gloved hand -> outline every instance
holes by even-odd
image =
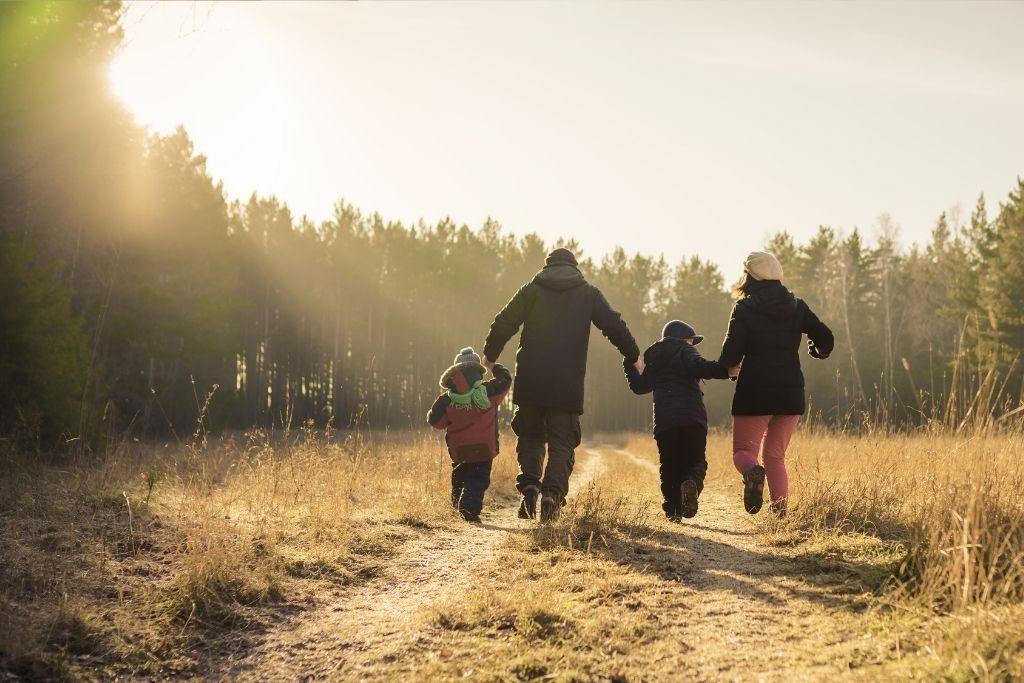
[[[824,359],[828,358],[829,354],[821,352],[809,338],[807,341],[808,348],[808,352],[811,357],[818,359]]]

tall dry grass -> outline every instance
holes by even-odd
[[[815,531],[860,532],[905,545],[905,556],[886,587],[899,598],[939,613],[972,607],[1010,604],[1024,600],[1024,471],[1019,460],[1024,437],[1017,433],[965,437],[947,434],[836,437],[822,432],[806,431],[797,437],[790,452],[791,489],[790,526]]]
[[[780,520],[765,510],[754,520],[764,543],[787,547],[814,572],[835,570],[848,573],[877,598],[882,629],[899,631],[908,653],[906,674],[946,680],[1020,680],[1024,675],[1024,565],[1024,431],[993,415],[994,411],[967,400],[964,412],[933,420],[908,435],[880,425],[866,433],[839,433],[815,426],[802,426],[789,449],[790,503],[788,516]],[[742,482],[732,463],[731,433],[722,430],[711,433],[708,446],[710,484],[734,490],[738,508],[742,502]],[[653,459],[657,457],[652,439],[636,436],[626,447]],[[979,421],[970,429],[960,428],[969,413]]]
[[[274,604],[299,601],[346,584],[371,579],[407,539],[425,529],[462,524],[449,507],[450,461],[438,436],[427,432],[354,434],[342,439],[314,432],[274,434],[255,431],[206,443],[201,439],[181,448],[123,444],[100,460],[44,463],[28,455],[5,451],[0,488],[0,666],[26,675],[72,675],[78,665],[94,671],[110,666],[112,674],[153,670],[188,672],[195,663],[189,649],[213,634],[259,625]],[[509,495],[514,477],[514,459],[504,453],[495,463],[490,501]]]

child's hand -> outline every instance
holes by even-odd
[[[496,361],[489,360],[486,356],[483,357],[481,362],[484,367],[488,372],[492,371]]]
[[[635,361],[634,366],[638,372],[643,373],[645,366],[643,358],[640,357]]]
[[[740,373],[741,369],[741,364],[728,368],[728,375],[731,380],[736,381]]]

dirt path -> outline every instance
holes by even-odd
[[[865,632],[863,596],[844,582],[845,577],[815,572],[795,562],[784,549],[768,547],[756,540],[752,518],[743,511],[740,486],[710,482],[700,498],[700,512],[694,520],[685,520],[669,542],[662,536],[663,558],[671,558],[670,564],[650,568],[664,579],[664,594],[657,611],[667,622],[681,625],[680,642],[686,653],[680,660],[687,678],[699,680],[828,680],[844,674],[858,676],[857,667],[886,657],[891,644]],[[613,467],[615,454],[651,472],[651,486],[656,486],[658,465],[626,451],[609,452],[606,461]],[[871,678],[866,670],[859,675]]]
[[[419,637],[413,616],[470,587],[473,570],[495,560],[502,542],[510,533],[527,528],[530,523],[515,517],[516,503],[507,503],[501,507],[485,509],[480,525],[465,525],[456,530],[433,533],[407,543],[382,576],[285,621],[262,637],[258,645],[245,651],[219,673],[218,677],[265,681],[331,678],[358,678],[373,671],[380,675],[379,665],[390,661],[398,651]],[[594,480],[603,468],[602,453],[587,449],[572,477],[570,496]]]
[[[860,597],[843,589],[842,577],[815,574],[794,561],[784,549],[768,547],[757,541],[751,518],[742,511],[739,487],[711,482],[702,495],[699,516],[680,525],[658,524],[650,537],[637,537],[638,555],[619,563],[626,572],[641,572],[654,580],[650,601],[652,616],[664,629],[654,643],[637,643],[629,655],[633,671],[664,672],[666,663],[685,680],[824,680],[851,673],[854,667],[885,658],[883,638],[866,635]],[[510,502],[485,512],[482,524],[428,534],[407,543],[382,576],[284,620],[230,661],[220,664],[214,677],[266,681],[309,679],[383,679],[394,668],[408,672],[417,666],[405,658],[412,652],[433,652],[437,646],[421,618],[428,610],[472,591],[480,569],[495,563],[506,538],[529,527],[514,516],[515,505]],[[581,490],[604,470],[633,465],[643,471],[643,494],[657,491],[657,464],[635,454],[610,448],[584,450],[572,482],[573,493]]]

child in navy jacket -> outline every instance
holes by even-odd
[[[644,364],[642,373],[633,364],[623,362],[630,389],[637,394],[654,393],[654,436],[659,448],[661,487],[664,499],[663,508],[669,520],[679,521],[681,517],[693,518],[697,512],[699,495],[702,490],[707,469],[706,448],[708,422],[700,379],[725,379],[729,377],[728,369],[718,362],[704,359],[695,347],[704,339],[690,325],[674,319],[664,326],[662,339],[648,348],[643,354]]]

